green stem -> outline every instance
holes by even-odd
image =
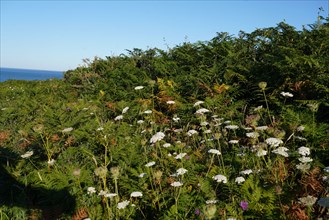
[[[270,114],[268,103],[265,92],[265,90],[262,90],[264,97],[267,109],[267,112],[272,126],[273,126],[273,122]]]

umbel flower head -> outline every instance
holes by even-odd
[[[24,159],[28,158],[32,156],[34,152],[32,151],[28,151],[24,154],[20,156]]]
[[[299,154],[303,156],[307,156],[310,155],[310,148],[302,146],[303,147],[299,147],[297,150]]]
[[[279,147],[271,152],[273,152],[273,153],[281,155],[285,157],[288,157],[289,156],[287,152],[289,149],[285,147]]]
[[[293,97],[293,94],[292,94],[288,92],[281,92],[280,94],[284,97]]]
[[[227,177],[223,176],[225,175],[218,174],[218,175],[212,177],[213,179],[219,183],[224,182],[222,183],[227,183]]]
[[[161,140],[165,137],[165,134],[162,132],[157,132],[155,135],[154,134],[150,140],[150,143],[155,143]]]
[[[118,203],[117,206],[118,209],[123,209],[127,206],[129,205],[130,201],[126,200],[125,201]]]
[[[271,137],[273,138],[267,138],[265,141],[267,144],[273,147],[277,147],[284,142],[280,139],[276,138]]]
[[[133,192],[129,195],[132,197],[142,197],[143,196],[142,192],[134,191],[136,192]]]
[[[175,182],[171,183],[171,186],[175,187],[179,187],[183,185],[183,183],[179,182]]]
[[[221,152],[219,150],[215,149],[212,149],[208,150],[208,153],[219,155],[221,155]]]

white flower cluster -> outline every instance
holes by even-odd
[[[142,192],[134,191],[136,192],[133,192],[129,195],[132,197],[142,197],[143,196]]]
[[[72,131],[74,129],[71,127],[67,128],[66,128],[62,130],[62,133],[67,133]]]
[[[34,152],[32,151],[27,151],[25,154],[21,155],[21,158],[25,159],[31,157],[32,156]]]
[[[178,154],[175,158],[176,159],[182,159],[188,154],[184,153],[182,153]]]
[[[254,172],[250,169],[246,169],[248,170],[241,171],[240,174],[247,175],[248,175]]]
[[[186,135],[191,136],[195,134],[199,134],[197,133],[199,132],[193,129],[190,130],[186,133],[188,134]]]
[[[181,182],[175,182],[171,183],[171,186],[175,187],[179,187],[183,185],[183,183]]]
[[[200,105],[204,103],[203,101],[198,101],[196,102],[195,102],[193,106],[195,107]]]
[[[208,150],[208,153],[219,155],[221,155],[221,152],[219,150],[215,149],[212,149]]]
[[[277,147],[281,144],[283,144],[283,141],[281,139],[270,137],[272,138],[268,138],[265,140],[266,144],[270,145],[272,147]]]
[[[259,137],[259,133],[257,132],[248,132],[250,133],[246,133],[246,136],[250,138],[254,138],[254,139]]]
[[[306,171],[310,169],[311,165],[309,163],[313,161],[313,159],[307,156],[311,155],[310,154],[310,148],[302,146],[297,149],[297,151],[301,156],[301,157],[297,159],[302,163],[296,165],[296,168],[300,170],[305,172]]]
[[[153,161],[150,162],[145,165],[147,167],[151,167],[155,165],[155,162]]]
[[[137,86],[133,89],[138,90],[140,90],[144,88],[143,86]]]
[[[183,168],[179,168],[176,172],[177,176],[182,175],[183,175],[189,171]]]
[[[123,119],[123,115],[118,115],[120,116],[117,116],[113,119],[116,121],[122,120]]]
[[[285,147],[279,147],[271,152],[273,152],[273,153],[284,156],[284,157],[288,157],[289,155],[287,152],[289,149]]]
[[[209,111],[209,110],[205,108],[200,108],[202,109],[198,109],[195,113],[196,114],[203,114],[211,111]]]
[[[235,130],[239,128],[239,126],[235,125],[229,125],[225,126],[225,128],[231,130]],[[225,123],[225,122],[224,121],[224,123]]]
[[[240,184],[244,182],[245,180],[245,178],[243,177],[237,177],[235,180],[236,183]]]
[[[293,97],[293,94],[288,92],[281,92],[280,94],[284,97]]]
[[[165,137],[165,134],[162,132],[157,132],[155,135],[154,134],[150,140],[150,143],[155,143],[161,140]]]
[[[212,177],[212,179],[213,179],[219,183],[223,182],[221,183],[227,183],[227,177],[223,175],[219,174]]]
[[[125,201],[118,203],[117,206],[118,209],[123,209],[127,207],[125,206],[128,206],[130,202],[131,201],[126,200]]]

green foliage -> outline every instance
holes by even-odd
[[[325,213],[315,205],[310,212],[300,201],[301,197],[312,196],[319,199],[319,205],[327,206],[325,186],[329,183],[321,180],[321,176],[328,176],[321,168],[327,167],[328,143],[329,60],[328,19],[297,32],[294,27],[283,22],[272,28],[258,29],[251,33],[241,32],[237,38],[222,32],[209,41],[192,43],[187,42],[165,51],[155,48],[144,51],[134,48],[125,55],[85,60],[83,66],[66,72],[63,80],[35,81],[8,81],[0,84],[0,159],[1,163],[0,188],[0,219],[26,219],[45,218],[56,209],[61,210],[57,218],[87,217],[99,219],[225,219],[232,217],[239,219],[257,218],[276,219],[286,215],[292,219],[298,215],[311,218],[324,217]],[[298,150],[302,146],[309,148],[310,152],[304,159]],[[276,147],[269,144],[269,138],[283,140]],[[277,151],[280,147],[287,147],[288,156]],[[131,197],[132,192],[142,192],[142,197]],[[30,150],[34,154],[26,158],[20,157]],[[247,209],[240,206],[241,201],[249,203]],[[262,89],[257,85],[265,81],[268,85]],[[218,174],[226,177],[226,181],[217,180]],[[159,132],[162,137],[156,141],[152,141]],[[283,96],[280,92],[289,92],[291,96]],[[245,179],[239,184],[237,177]],[[308,158],[313,161],[300,163]],[[210,150],[219,150],[214,155]],[[144,166],[155,161],[153,166]],[[251,170],[249,174],[241,172]],[[67,204],[60,201],[72,201]]]

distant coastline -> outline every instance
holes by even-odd
[[[41,70],[28,69],[14,68],[0,67],[0,82],[3,82],[9,80],[28,80],[26,81],[35,80],[44,80],[56,78],[57,79],[63,79],[64,71]]]

